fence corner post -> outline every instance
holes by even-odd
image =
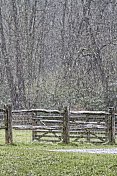
[[[115,112],[114,107],[110,107],[109,110],[110,116],[109,120],[110,118],[109,123],[109,127],[110,125],[109,132],[109,143],[111,144],[115,144]]]
[[[5,115],[5,120],[4,118],[5,122],[5,143],[8,144],[13,144],[13,140],[12,129],[12,105],[10,104],[6,105],[5,106],[5,112],[6,110]]]
[[[64,144],[68,144],[70,142],[69,131],[69,111],[68,107],[66,107],[64,108],[63,117],[63,132],[62,136],[63,138],[63,142]]]

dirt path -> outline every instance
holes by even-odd
[[[75,153],[73,152],[85,153],[89,153],[102,154],[117,154],[117,148],[112,148],[114,149],[64,149],[50,150],[48,151],[59,152],[72,152]]]

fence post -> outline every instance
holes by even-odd
[[[35,129],[35,124],[36,126],[35,122],[36,118],[35,120],[36,116],[36,113],[34,112],[32,112],[32,141],[36,140],[35,139],[35,132],[36,134],[34,127]]]
[[[13,143],[12,128],[12,106],[10,103],[9,105],[5,105],[5,119],[4,117],[5,123],[5,143],[8,144],[12,144]]]
[[[64,144],[68,144],[70,140],[69,137],[69,111],[67,107],[64,108],[63,119],[63,132],[62,136],[63,138],[63,142]]]
[[[115,115],[114,108],[112,107],[110,108],[109,109],[110,116],[109,120],[110,118],[109,123],[109,143],[111,144],[115,144]]]

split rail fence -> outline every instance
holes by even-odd
[[[0,123],[1,125],[0,129],[5,129],[5,141],[8,145],[13,143],[13,130],[30,130],[32,133],[32,141],[37,140],[35,141],[44,142],[42,141],[51,142],[62,142],[67,144],[67,143],[75,141],[75,142],[80,141],[94,142],[97,143],[97,142],[115,144],[116,140],[117,130],[117,114],[115,113],[113,108],[110,108],[108,112],[102,111],[70,111],[66,106],[63,111],[53,110],[38,109],[22,110],[12,110],[12,106],[10,105],[6,105],[8,106],[4,106],[4,109],[0,109],[0,114],[1,112],[2,116]]]

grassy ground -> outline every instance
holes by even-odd
[[[4,143],[2,131],[0,134],[0,139],[1,143],[0,150],[0,176],[117,176],[117,155],[107,154],[93,154],[71,153],[65,153],[49,152],[50,149],[71,148],[77,149],[78,148],[108,148],[113,147],[115,148],[117,146],[112,146],[104,145],[98,146],[91,144],[79,144],[73,143],[68,145],[58,144],[40,144],[37,142],[31,143],[31,132],[20,132],[14,131],[14,145],[5,145]],[[28,135],[30,133],[29,137]]]
[[[0,147],[0,175],[3,176],[15,176],[13,175],[22,176],[116,176],[117,174],[117,155],[102,154],[91,154],[71,153],[64,153],[48,152],[47,150],[51,148],[55,148],[57,146],[52,146],[52,144],[47,145],[45,144],[41,145],[37,144],[32,144],[24,145],[26,144],[21,144],[19,145],[9,146],[5,146],[5,145]]]

